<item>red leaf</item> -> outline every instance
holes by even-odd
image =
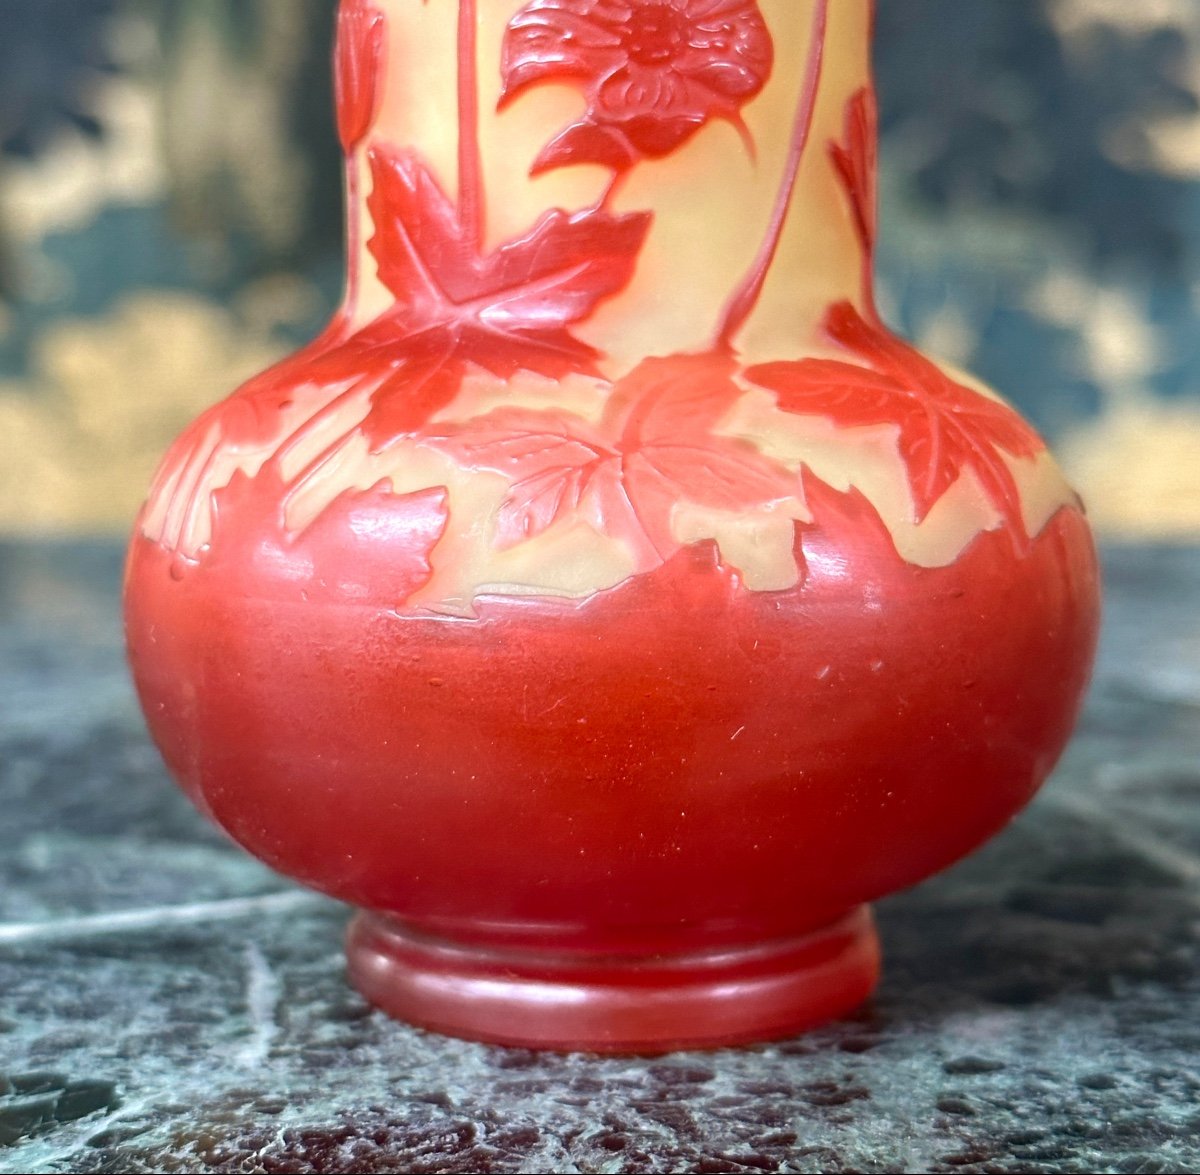
[[[337,21],[337,38],[334,62],[334,81],[338,131],[343,150],[348,154],[356,147],[369,130],[377,114],[382,89],[379,83],[384,49],[386,22],[384,14],[366,0],[341,0]]]
[[[367,152],[374,185],[367,202],[376,231],[367,244],[377,263],[379,278],[413,314],[419,316],[423,308],[433,311],[451,303],[456,292],[467,298],[466,291],[443,290],[438,274],[470,275],[476,261],[453,202],[414,153],[399,153],[377,146]]]
[[[478,313],[485,324],[494,329],[509,331],[546,331],[585,319],[602,300],[620,291],[629,281],[650,224],[651,213],[639,213],[616,216],[594,209],[569,215],[558,209],[546,212],[526,237],[504,244],[485,262],[483,300],[488,304]]]
[[[919,523],[964,471],[972,471],[995,506],[1017,534],[1024,534],[1019,489],[999,450],[1016,457],[1032,457],[1045,446],[1035,432],[1009,407],[955,381],[904,341],[863,318],[848,301],[832,306],[825,323],[828,334],[871,366],[828,360],[810,360],[770,363],[749,369],[747,378],[777,393],[780,407],[789,412],[827,416],[843,428],[888,424],[899,426],[899,452],[906,464]]]
[[[286,599],[342,603],[357,599],[398,606],[427,581],[432,573],[430,554],[443,534],[449,518],[446,490],[437,488],[406,494],[394,494],[386,478],[367,490],[347,489],[335,497],[302,532],[293,535],[285,529],[281,505],[286,489],[275,462],[269,462],[253,477],[238,469],[225,487],[214,491],[212,533],[206,561],[249,592],[260,567],[271,566],[276,589]],[[279,576],[281,566],[290,569],[287,576]]]
[[[670,528],[672,506],[682,498],[719,509],[745,509],[781,500],[796,492],[796,476],[741,440],[711,435],[711,430],[743,392],[731,378],[735,365],[731,357],[717,354],[648,359],[617,384],[600,427],[594,428],[580,417],[565,412],[504,408],[427,440],[465,467],[499,472],[511,482],[497,519],[497,544],[505,548],[540,534],[562,518],[582,513],[611,535],[625,539],[639,556],[660,561],[676,547]]]
[[[398,436],[419,430],[439,411],[450,404],[458,394],[466,371],[466,364],[451,351],[413,357],[397,367],[372,394],[372,407],[361,426],[372,450],[379,451]]]
[[[744,393],[732,378],[738,366],[730,354],[720,352],[647,358],[616,384],[606,407],[605,417],[610,426],[619,429],[635,444],[655,443],[661,440],[672,441],[683,435],[707,435]]]
[[[500,508],[496,533],[497,545],[503,549],[542,533],[561,517],[581,509],[588,497],[619,477],[618,454],[604,438],[579,417],[564,412],[502,408],[466,425],[458,426],[426,442],[446,452],[465,468],[491,470],[508,478],[511,486]]]
[[[371,409],[359,425],[374,451],[378,451],[400,435],[420,429],[435,413],[455,399],[467,370],[466,360],[457,353],[454,338],[443,328],[399,339],[392,323],[380,318],[325,353],[314,356],[304,367],[306,380],[327,387],[345,387],[348,393],[356,386],[370,387]]]
[[[453,204],[424,165],[414,155],[373,148],[369,154],[375,185],[368,203],[376,226],[368,247],[377,260],[380,278],[396,296],[398,306],[386,316],[402,336],[443,327],[461,342],[463,354],[503,378],[522,368],[559,378],[572,371],[592,371],[595,352],[570,334],[566,327],[589,316],[602,300],[620,291],[629,281],[652,218],[647,212],[616,216],[596,208],[570,215],[560,210],[548,211],[525,236],[509,241],[488,255],[479,255]]]
[[[863,248],[869,254],[873,253],[877,234],[877,152],[878,118],[876,98],[873,87],[867,86],[858,90],[846,104],[844,142],[830,144],[830,154],[842,185],[850,202],[856,230]]]
[[[607,415],[622,428],[620,446],[625,456],[625,485],[645,530],[652,536],[667,532],[671,505],[682,498],[716,509],[743,510],[781,500],[796,492],[796,477],[784,467],[766,457],[746,441],[712,434],[714,429],[744,392],[733,378],[737,365],[729,354],[718,352],[647,359],[616,385]]]
[[[291,546],[296,555],[310,557],[312,569],[307,598],[330,596],[341,602],[350,599],[403,603],[432,576],[430,556],[450,520],[445,488],[435,488],[407,494],[395,494],[385,478],[367,490],[347,490],[338,495],[296,539]]]
[[[377,230],[368,244],[377,260],[380,277],[396,296],[396,304],[364,328],[316,356],[305,373],[316,382],[368,381],[373,384],[372,407],[362,426],[375,450],[401,434],[416,432],[455,398],[471,363],[504,380],[524,369],[556,380],[576,371],[595,374],[595,351],[572,335],[567,326],[588,316],[599,302],[628,283],[650,222],[649,214],[613,215],[595,209],[572,215],[557,210],[546,213],[525,237],[504,244],[490,254],[480,256],[456,208],[417,157],[373,148],[368,153],[375,180],[369,203]]]
[[[599,124],[585,117],[567,127],[548,143],[537,156],[529,173],[535,177],[555,168],[568,165],[590,163],[609,167],[618,172],[625,171],[638,161],[639,154],[626,133],[619,126]]]
[[[663,494],[673,501],[684,498],[703,506],[732,511],[745,510],[783,500],[797,492],[796,476],[785,468],[764,457],[750,444],[735,438],[713,437],[704,444],[660,444],[649,446],[629,458],[627,476],[633,499],[641,505],[652,494]]]

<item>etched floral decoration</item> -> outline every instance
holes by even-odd
[[[816,0],[789,144],[759,248],[723,305],[706,348],[645,358],[631,370],[616,369],[579,328],[632,281],[655,219],[650,211],[615,211],[611,194],[637,162],[667,156],[715,118],[734,123],[748,140],[741,110],[761,92],[772,70],[773,41],[755,0],[528,0],[509,20],[502,40],[502,106],[538,83],[576,83],[587,101],[582,116],[540,149],[533,172],[580,162],[608,165],[614,175],[603,198],[581,209],[549,208],[500,242],[487,239],[487,195],[480,141],[477,0],[443,0],[458,11],[458,183],[451,187],[420,151],[388,142],[373,132],[381,97],[386,16],[371,0],[342,0],[336,79],[352,219],[357,217],[360,170],[370,183],[368,256],[392,301],[365,323],[343,312],[319,339],[195,423],[164,527],[168,545],[201,534],[224,439],[266,457],[242,470],[285,506],[320,493],[329,508],[342,490],[338,463],[361,442],[370,460],[403,443],[438,452],[463,471],[498,475],[509,482],[486,540],[500,553],[584,521],[597,534],[623,543],[638,573],[669,561],[689,539],[677,524],[677,505],[766,521],[798,517],[813,492],[814,475],[721,428],[751,387],[772,394],[777,415],[823,417],[842,430],[892,427],[909,485],[913,524],[919,525],[963,475],[972,477],[1019,551],[1029,543],[1014,462],[1036,458],[1043,443],[1007,406],[953,378],[888,331],[876,310],[872,285],[876,223],[876,97],[868,84],[846,99],[840,137],[823,144],[862,260],[860,297],[828,306],[822,328],[841,357],[785,357],[745,367],[738,344],[776,259],[815,125],[831,0]],[[454,409],[469,378],[483,373],[503,388],[521,373],[551,383],[576,375],[594,381],[606,404],[590,419],[560,404],[502,406],[475,416]],[[432,547],[452,528],[445,487],[429,486],[422,534]],[[331,394],[269,435],[305,385],[331,389]],[[219,498],[225,518],[259,500],[244,486]],[[351,250],[346,308],[357,304],[359,254]],[[429,549],[412,566],[427,575]]]
[[[510,22],[504,41],[502,107],[535,83],[573,79],[582,87],[588,104],[583,116],[550,141],[534,162],[533,173],[573,163],[597,163],[622,172],[641,159],[666,156],[714,118],[732,122],[750,142],[739,111],[761,91],[769,77],[773,59],[773,42],[755,0],[661,0],[649,3],[632,0],[531,0]]]
[[[858,362],[812,358],[771,363],[749,368],[746,378],[777,393],[779,407],[787,412],[820,414],[847,428],[886,424],[898,427],[899,451],[907,472],[919,523],[966,470],[971,471],[1006,523],[1021,549],[1028,543],[1022,522],[1020,489],[1002,454],[1031,459],[1045,446],[1032,428],[1008,407],[955,380],[910,345],[867,319],[848,301],[832,306],[824,324],[830,338],[851,353]]]
[[[781,502],[796,494],[795,476],[742,440],[714,435],[713,429],[743,392],[734,379],[737,364],[729,356],[707,354],[647,359],[615,385],[598,426],[567,412],[501,408],[484,417],[430,436],[425,442],[449,453],[465,465],[495,471],[511,480],[497,520],[496,542],[503,548],[531,539],[574,512],[584,515],[600,530],[616,531],[626,537],[642,571],[659,565],[680,549],[670,525],[673,504],[682,498],[717,509],[747,511]]]

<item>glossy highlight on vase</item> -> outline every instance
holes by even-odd
[[[875,983],[875,940],[860,906],[950,864],[1000,828],[1044,780],[1068,737],[1089,672],[1099,611],[1095,558],[1082,510],[1034,431],[988,389],[929,360],[885,328],[874,301],[876,110],[867,64],[871,3],[781,0],[342,0],[336,70],[350,212],[346,301],[322,336],[199,418],[166,456],[130,547],[126,597],[131,663],[152,731],[179,782],[236,840],[277,869],[367,910],[349,939],[352,978],[375,1004],[428,1027],[510,1044],[651,1050],[780,1036],[854,1007]]]

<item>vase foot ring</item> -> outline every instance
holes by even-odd
[[[879,976],[879,945],[869,908],[863,905],[829,926],[796,938],[718,952],[636,958],[470,947],[414,933],[385,916],[361,912],[350,925],[347,946],[350,978],[367,1000],[395,1018],[452,1036],[526,1048],[650,1054],[685,1048],[712,1048],[787,1037],[850,1011],[870,996]]]

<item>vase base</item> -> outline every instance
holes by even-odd
[[[470,947],[414,933],[385,916],[361,912],[351,924],[347,944],[350,979],[366,999],[391,1016],[448,1035],[506,1045],[540,1049],[652,1054],[684,1048],[712,1048],[787,1037],[852,1010],[871,995],[879,975],[879,945],[869,907],[862,906],[825,928],[798,937],[747,948],[673,956],[621,957]]]

